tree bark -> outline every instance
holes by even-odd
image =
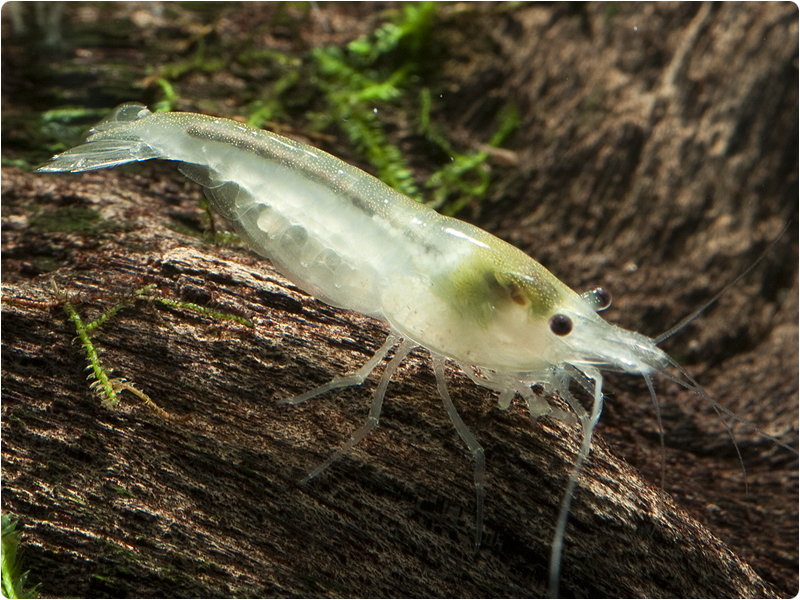
[[[451,396],[487,453],[486,539],[478,556],[471,556],[476,514],[471,459],[445,415],[424,350],[412,352],[390,384],[380,426],[350,454],[307,485],[297,483],[365,421],[377,378],[294,407],[277,403],[360,366],[384,341],[387,327],[366,317],[330,308],[300,291],[242,248],[215,246],[182,232],[202,229],[197,190],[167,165],[147,164],[137,169],[55,177],[2,169],[3,225],[2,383],[3,509],[20,519],[30,577],[48,596],[370,596],[528,597],[543,594],[556,515],[579,443],[579,431],[547,418],[532,424],[519,404],[499,412],[493,396],[453,368],[448,374]],[[512,161],[491,157],[493,203],[471,209],[470,219],[525,250],[578,291],[600,284],[616,295],[607,320],[652,336],[670,327],[753,262],[797,211],[797,9],[789,5],[623,5],[615,16],[604,6],[532,5],[502,11],[486,8],[485,20],[456,7],[440,26],[452,50],[440,77],[456,91],[443,98],[442,119],[469,149],[488,137],[496,111],[509,99],[519,107],[522,124],[509,145]],[[562,566],[561,595],[580,597],[789,597],[797,594],[797,456],[738,422],[731,425],[749,477],[746,495],[736,450],[714,412],[702,399],[668,381],[658,386],[668,457],[664,492],[657,422],[642,378],[609,375],[605,384],[608,404],[572,506]],[[664,345],[723,406],[789,444],[797,435],[798,289],[797,228],[793,225],[762,263],[701,317]],[[118,408],[104,408],[86,380],[86,356],[62,307],[68,297],[86,322],[148,283],[162,296],[247,316],[255,329],[137,300],[94,333],[102,362],[186,422],[165,420],[125,391]]]
[[[11,232],[49,254],[66,253],[70,264],[51,276],[3,287],[3,508],[23,518],[30,564],[50,581],[69,581],[68,596],[217,596],[248,595],[425,596],[525,596],[542,593],[555,517],[580,438],[578,430],[544,418],[532,426],[519,406],[504,414],[492,406],[493,396],[455,373],[450,376],[451,391],[464,417],[486,448],[489,467],[486,539],[478,557],[469,555],[475,522],[470,460],[440,405],[432,373],[421,350],[406,361],[390,387],[382,426],[352,453],[306,486],[296,482],[345,440],[364,419],[374,380],[294,407],[276,403],[359,366],[384,341],[386,326],[365,317],[328,307],[296,289],[264,263],[239,250],[218,248],[181,235],[164,226],[192,212],[190,197],[159,199],[152,192],[170,187],[153,176],[101,173],[49,178],[4,169],[5,198],[15,204],[38,204],[42,210],[91,206],[115,222],[98,234],[37,233],[35,227]],[[643,480],[598,439],[585,469],[570,518],[561,592],[578,596],[770,596],[776,592],[707,530],[679,509],[665,493]],[[255,329],[221,323],[185,310],[154,310],[141,300],[122,310],[93,336],[105,365],[143,390],[169,412],[190,417],[187,423],[165,420],[125,393],[117,409],[104,409],[85,379],[86,358],[62,306],[68,297],[87,322],[146,283],[168,297],[242,314],[256,323]]]

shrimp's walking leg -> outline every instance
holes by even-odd
[[[299,404],[309,399],[325,393],[332,390],[361,384],[375,368],[379,362],[383,359],[390,349],[400,341],[399,337],[391,333],[381,348],[360,368],[356,372],[340,377],[335,378],[329,382],[304,393],[285,400],[279,401],[279,404]]]
[[[554,598],[558,597],[558,585],[560,576],[561,558],[568,516],[578,479],[582,466],[590,451],[593,432],[602,410],[603,401],[602,390],[602,376],[599,370],[593,367],[584,367],[585,374],[570,365],[565,366],[571,372],[562,378],[557,378],[553,383],[560,395],[573,409],[577,413],[582,426],[582,444],[568,482],[560,509],[551,550],[548,592],[549,597]],[[576,399],[569,391],[569,382],[571,377],[575,379],[579,385],[591,393],[593,397],[593,406],[591,414],[587,413]],[[592,379],[593,383],[588,380],[587,375]]]
[[[415,346],[414,342],[405,339],[400,345],[395,355],[389,363],[382,377],[374,395],[369,415],[366,423],[353,434],[348,442],[339,449],[328,459],[314,469],[301,482],[306,483],[348,452],[377,426],[382,408],[383,399],[390,380],[399,365]],[[375,356],[355,374],[338,379],[318,389],[327,388],[323,391],[355,384],[349,383],[338,385],[340,381],[360,376],[359,384],[375,366],[370,364]],[[398,339],[390,334],[390,338],[376,354],[381,359],[388,350]],[[363,375],[362,371],[368,366],[371,366]]]
[[[474,481],[477,497],[477,507],[475,547],[476,554],[481,544],[483,519],[483,507],[485,492],[485,460],[484,451],[477,440],[464,423],[453,404],[447,389],[443,366],[445,361],[439,356],[433,356],[433,365],[438,389],[448,414],[459,435],[467,446],[475,461]]]

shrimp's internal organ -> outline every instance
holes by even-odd
[[[484,463],[483,450],[453,408],[444,380],[443,359],[453,360],[478,384],[499,392],[499,406],[505,410],[517,393],[525,399],[532,418],[547,414],[566,421],[575,417],[550,406],[545,399],[534,394],[530,386],[541,384],[547,393],[557,392],[576,414],[583,428],[583,442],[562,505],[551,554],[551,594],[557,584],[564,530],[578,471],[590,448],[593,430],[602,409],[602,369],[644,375],[655,401],[650,374],[662,373],[707,397],[684,371],[680,378],[667,372],[670,365],[678,366],[647,337],[609,324],[597,315],[611,300],[602,289],[578,295],[525,253],[475,226],[441,215],[403,195],[373,177],[320,150],[234,121],[189,113],[152,113],[143,105],[129,104],[118,107],[107,119],[96,126],[85,144],[58,155],[40,172],[80,172],[156,158],[178,162],[182,173],[203,186],[215,210],[232,222],[251,249],[270,260],[290,281],[333,306],[355,310],[388,322],[391,332],[386,344],[357,372],[286,401],[295,404],[336,388],[360,384],[395,344],[401,344],[375,392],[368,421],[337,454],[310,474],[312,478],[376,427],[387,383],[401,360],[416,345],[431,352],[438,387],[450,417],[475,459],[475,484],[478,496],[475,547],[479,548],[482,532]],[[589,414],[569,391],[573,380],[593,397],[593,409]],[[483,377],[475,377],[471,367],[478,367]]]

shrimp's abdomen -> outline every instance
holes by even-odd
[[[206,184],[215,207],[229,218],[254,251],[271,260],[279,270],[305,290],[330,304],[382,318],[386,316],[382,308],[381,293],[388,274],[426,272],[431,260],[431,249],[419,245],[419,239],[407,233],[413,223],[434,219],[438,216],[434,211],[409,199],[378,180],[326,153],[267,132],[246,127],[229,120],[204,120],[190,124],[185,134],[201,144],[206,166],[215,174]],[[219,161],[214,158],[224,154],[227,160]]]
[[[271,260],[279,270],[301,288],[333,305],[381,317],[380,284],[386,272],[418,269],[416,241],[403,233],[417,215],[436,214],[372,177],[321,150],[231,120],[190,113],[152,113],[140,104],[121,105],[96,127],[86,143],[56,157],[41,171],[84,171],[155,158],[180,162],[180,172],[202,185],[215,210],[231,222],[253,251]]]

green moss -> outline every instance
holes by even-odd
[[[126,497],[134,497],[134,494],[125,488],[120,486],[114,485],[112,483],[111,487],[118,495]]]
[[[409,69],[401,69],[385,75],[372,71],[365,74],[353,66],[347,56],[339,47],[322,47],[314,50],[312,54],[320,75],[318,81],[325,98],[325,111],[309,115],[314,129],[323,129],[334,124],[343,131],[351,142],[377,170],[377,177],[400,192],[413,197],[418,196],[418,188],[403,156],[397,147],[389,143],[379,116],[381,105],[402,96],[400,88],[406,81]]]
[[[29,222],[32,229],[42,231],[73,233],[78,232],[96,234],[103,228],[103,222],[98,211],[80,206],[67,206],[44,212],[30,218]]]
[[[64,126],[76,124],[83,127],[87,122],[95,121],[104,117],[106,111],[102,109],[94,109],[83,107],[61,107],[63,108],[52,109],[42,114],[41,119],[42,123],[46,125],[57,123]]]
[[[110,377],[110,372],[102,363],[96,348],[91,338],[92,332],[112,318],[123,308],[138,300],[157,302],[169,307],[189,310],[219,320],[231,320],[251,328],[255,327],[253,323],[241,316],[212,310],[192,303],[176,301],[151,295],[156,284],[150,284],[123,298],[93,321],[85,324],[70,301],[64,302],[64,310],[75,327],[88,361],[91,372],[89,379],[95,379],[90,387],[100,395],[103,406],[110,408],[116,407],[119,402],[118,392],[126,390],[136,395],[158,414],[165,418],[175,418],[157,405],[132,383],[122,379]],[[117,493],[133,495],[125,489],[113,486]]]
[[[13,599],[32,598],[38,598],[37,590],[40,584],[26,590],[28,571],[23,572],[18,553],[21,540],[21,532],[16,529],[17,523],[11,519],[4,513],[1,518],[2,540],[0,561],[2,565],[2,593],[4,597]]]
[[[170,82],[164,78],[160,78],[156,81],[162,92],[162,99],[154,104],[153,108],[153,112],[168,112],[173,110],[177,102],[178,98],[176,91]]]
[[[428,202],[429,206],[451,216],[458,212],[471,201],[482,198],[486,193],[490,184],[489,174],[484,166],[489,154],[484,151],[474,151],[463,155],[455,149],[446,137],[431,124],[430,113],[432,105],[431,92],[427,87],[420,92],[420,113],[419,130],[429,141],[438,146],[450,159],[427,180],[426,187],[433,190],[433,198]],[[508,104],[497,114],[498,128],[487,144],[492,147],[499,147],[519,126],[521,122],[516,107],[512,104]]]
[[[337,47],[320,47],[311,52],[316,72],[316,82],[324,94],[325,111],[309,114],[314,128],[320,129],[335,125],[343,131],[351,142],[375,168],[380,179],[400,192],[422,201],[418,186],[400,149],[388,141],[380,115],[388,108],[399,103],[411,85],[413,78],[430,64],[430,53],[423,56],[423,52],[433,46],[430,39],[437,16],[437,7],[435,2],[408,3],[389,21],[370,34],[350,43],[346,51]]]

